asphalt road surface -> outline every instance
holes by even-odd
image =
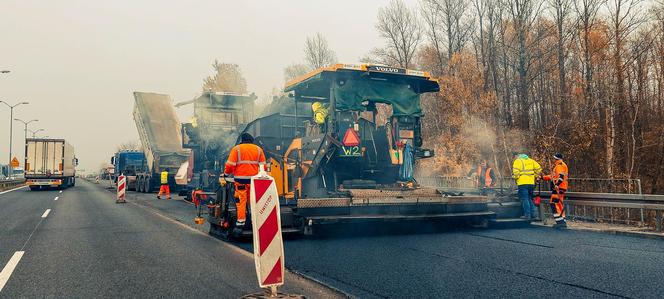
[[[25,188],[0,195],[0,298],[237,298],[243,295],[260,291],[257,284],[252,256],[245,251],[192,229],[178,222],[131,203],[116,204],[113,195],[98,185],[79,180],[77,186],[63,191],[30,191]],[[327,298],[340,297],[339,293],[289,272],[286,277],[288,283],[283,291],[293,294],[303,294],[310,298]]]
[[[662,298],[664,275],[664,240],[577,231],[561,231],[539,227],[472,229],[446,226],[442,224],[413,223],[409,224],[372,224],[317,227],[316,236],[287,238],[285,250],[287,269],[314,279],[353,297],[366,298],[513,298]],[[56,191],[32,192],[22,190],[0,195],[0,268],[9,261],[16,251],[26,251],[4,289],[0,290],[0,297],[177,297],[181,298],[236,297],[256,289],[253,265],[247,254],[251,249],[251,242],[225,243],[203,234],[207,227],[193,224],[194,210],[192,205],[181,200],[157,200],[154,194],[128,193],[128,204],[118,205],[113,202],[111,193],[101,185],[83,183],[60,194]],[[310,298],[330,297],[340,295],[298,276],[290,275],[287,279],[287,291],[306,295]],[[44,210],[51,208],[50,214],[41,221]]]
[[[287,238],[285,250],[287,268],[327,284],[353,297],[366,298],[545,298],[664,298],[664,240],[567,230],[561,231],[543,227],[535,227],[476,229],[448,227],[444,224],[399,224],[349,225],[317,228],[315,237]],[[182,200],[158,201],[151,195],[129,192],[131,200],[156,212],[203,230],[208,228],[193,225],[194,208]],[[237,246],[251,252],[251,242],[233,242]]]

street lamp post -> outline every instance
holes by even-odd
[[[12,145],[13,125],[13,120],[12,122],[13,116],[13,109],[18,106],[24,104],[30,104],[27,102],[20,102],[16,104],[12,105],[8,104],[7,102],[1,101],[0,102],[0,103],[4,104],[10,108],[10,125],[9,152],[9,168],[10,170],[9,177],[13,177],[13,167],[11,166],[12,152]]]
[[[22,122],[24,125],[24,145],[27,145],[27,138],[28,124],[38,121],[38,119],[35,119],[28,121],[27,122],[21,119],[16,118],[13,120]],[[25,160],[25,157],[24,158]]]

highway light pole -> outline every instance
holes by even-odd
[[[23,123],[24,125],[24,146],[27,145],[27,140],[28,124],[38,121],[38,119],[34,119],[26,122],[27,121],[21,120],[23,119],[14,118],[15,121],[19,121]],[[24,159],[25,161],[25,156]]]
[[[7,102],[1,101],[0,102],[0,103],[4,104],[10,108],[10,134],[9,143],[9,158],[8,162],[10,171],[10,173],[8,173],[8,177],[12,177],[13,175],[13,167],[11,166],[12,154],[12,145],[13,125],[13,120],[12,122],[13,116],[13,109],[18,106],[24,104],[30,104],[27,102],[20,102],[16,104],[12,105],[8,104]]]

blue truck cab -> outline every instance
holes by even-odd
[[[134,150],[122,150],[115,153],[115,154],[111,159],[111,163],[114,167],[115,171],[113,180],[116,181],[120,174],[124,174],[127,181],[127,190],[136,190],[136,177],[137,173],[145,172],[147,169],[147,163],[143,152]]]

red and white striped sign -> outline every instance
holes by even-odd
[[[117,184],[117,195],[116,202],[119,203],[125,202],[126,184],[126,177],[122,174],[118,177]]]
[[[284,262],[284,249],[282,235],[278,193],[276,187],[274,180],[262,170],[259,174],[251,178],[250,202],[253,232],[254,255],[255,263],[259,284],[261,288],[283,285],[285,269]]]

